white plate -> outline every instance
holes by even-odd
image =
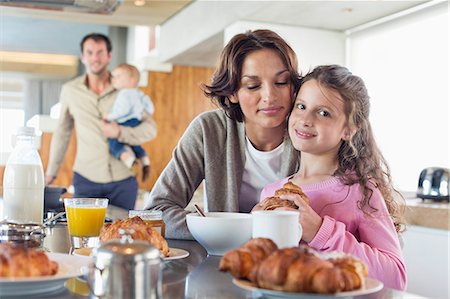
[[[180,259],[184,258],[188,256],[189,256],[189,252],[183,249],[177,248],[169,248],[169,256],[167,257],[163,257],[161,258],[165,261]],[[92,252],[93,248],[81,248],[79,249],[75,249],[73,253],[74,255],[81,256],[85,256],[92,257]]]
[[[250,291],[259,293],[266,296],[281,298],[315,298],[313,299],[322,298],[335,298],[350,297],[368,294],[377,292],[383,288],[383,283],[377,280],[370,278],[366,278],[364,287],[360,289],[352,291],[335,293],[336,294],[326,294],[304,293],[294,293],[279,291],[258,288],[252,283],[248,281],[243,280],[233,279],[233,283],[237,286],[243,289]]]
[[[169,248],[169,256],[167,257],[163,257],[163,260],[167,261],[172,260],[181,259],[186,257],[189,256],[189,252],[183,249],[177,248]]]
[[[83,275],[85,270],[91,261],[91,259],[87,257],[77,256],[59,253],[47,253],[49,259],[58,263],[58,272],[54,275],[48,276],[17,278],[0,278],[0,297],[5,296],[18,296],[33,295],[51,292],[64,288],[64,282],[71,277],[77,277]]]

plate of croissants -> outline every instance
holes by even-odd
[[[5,296],[20,296],[33,295],[54,292],[64,288],[64,283],[67,279],[83,275],[91,261],[89,258],[60,253],[50,253],[34,248],[29,248],[8,243],[0,243],[0,297]]]
[[[163,237],[154,229],[138,216],[115,221],[111,224],[105,224],[100,231],[100,243],[105,243],[105,242],[121,238],[120,230],[125,229],[133,231],[130,235],[134,240],[138,240],[145,241],[157,248],[161,254],[161,258],[166,261],[184,258],[189,256],[189,252],[183,249],[177,248],[170,248],[165,238]]]
[[[342,253],[336,253],[324,255],[307,246],[278,249],[277,245],[270,239],[264,238],[254,238],[235,250],[228,251],[221,259],[219,265],[219,271],[228,272],[234,277],[233,283],[240,288],[267,296],[287,298],[310,297],[349,297],[377,292],[383,288],[383,282],[367,277],[367,267],[362,261],[350,255]]]

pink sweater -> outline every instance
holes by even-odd
[[[299,186],[310,199],[312,209],[323,218],[323,222],[317,234],[308,245],[316,250],[325,252],[336,251],[342,251],[353,255],[364,261],[368,267],[369,276],[383,282],[386,287],[402,290],[406,288],[406,272],[400,244],[395,228],[387,210],[383,197],[378,189],[374,187],[370,204],[379,210],[367,217],[357,206],[357,201],[363,197],[358,184],[348,186],[341,184],[337,178],[333,178],[321,182]],[[261,193],[261,199],[272,196],[277,189],[281,188],[283,184],[287,182],[289,177],[280,181],[267,185]]]

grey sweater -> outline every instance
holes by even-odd
[[[184,210],[191,200],[194,193],[203,180],[205,180],[207,202],[206,204],[208,212],[220,211],[237,212],[239,208],[239,197],[245,161],[245,131],[244,124],[229,119],[221,109],[202,113],[193,120],[181,138],[173,153],[173,157],[159,177],[144,205],[144,209],[155,209],[163,211],[163,218],[166,224],[166,237],[176,239],[193,239],[186,225],[186,216],[188,212]],[[299,154],[293,147],[286,133],[284,141],[285,145],[283,154],[280,179],[285,177],[295,172],[299,162]]]

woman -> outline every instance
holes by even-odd
[[[256,30],[234,36],[222,51],[217,69],[210,85],[204,85],[204,93],[222,109],[205,112],[192,121],[174,150],[173,157],[156,182],[145,204],[145,208],[162,210],[167,229],[165,237],[180,239],[193,239],[186,225],[185,217],[188,212],[184,210],[192,198],[193,194],[204,179],[205,191],[205,211],[216,211],[249,212],[259,200],[260,192],[265,185],[294,173],[298,164],[298,154],[292,146],[286,131],[286,120],[291,108],[300,79],[297,69],[297,60],[294,51],[280,36],[270,30]]]

